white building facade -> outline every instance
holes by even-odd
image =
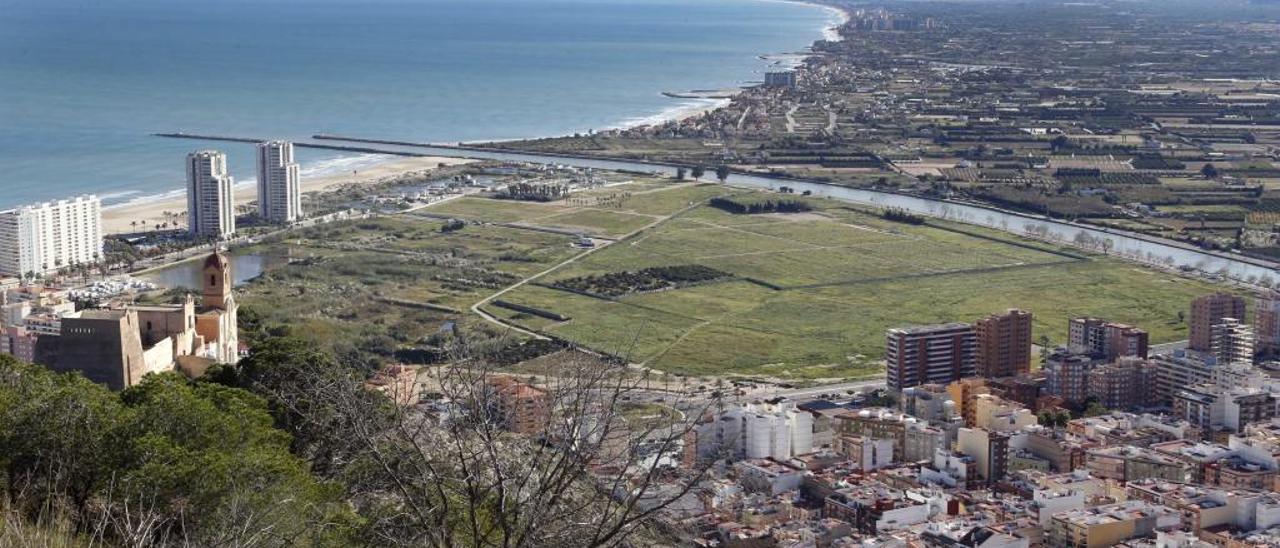
[[[728,410],[709,422],[699,425],[697,432],[697,452],[700,458],[737,460],[770,458],[780,461],[786,461],[797,455],[807,454],[814,451],[813,440],[814,419],[812,414],[788,405],[749,404]]]
[[[0,213],[0,275],[20,277],[33,274],[41,275],[72,266],[97,263],[102,257],[101,201],[95,196],[87,195],[72,199],[30,205]]]
[[[302,217],[301,200],[299,186],[299,166],[294,160],[292,143],[284,141],[269,141],[257,145],[257,176],[259,216],[269,222],[283,224],[294,223]]]
[[[234,180],[227,172],[225,154],[217,151],[200,151],[187,154],[188,208],[189,232],[195,238],[205,237],[219,239],[230,237],[235,233],[234,188]]]

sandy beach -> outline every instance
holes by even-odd
[[[321,192],[348,184],[370,184],[382,182],[407,174],[432,170],[441,164],[456,165],[471,162],[465,159],[441,157],[418,157],[406,158],[390,157],[388,161],[364,168],[354,173],[343,173],[310,178],[303,177],[299,184],[303,193]],[[184,215],[187,206],[185,196],[174,197],[123,204],[106,208],[102,212],[103,229],[108,235],[138,231],[144,226],[180,221],[175,215]],[[256,186],[238,184],[235,193],[236,206],[243,205],[256,200]]]

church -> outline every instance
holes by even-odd
[[[216,363],[235,364],[240,356],[237,321],[237,305],[233,293],[233,282],[230,260],[218,251],[203,261],[199,304],[191,294],[179,304],[140,306],[134,305],[86,311],[78,318],[68,318],[64,320],[51,368],[60,371],[78,371],[91,380],[118,390],[137,384],[146,374],[177,370],[192,378],[199,376]]]

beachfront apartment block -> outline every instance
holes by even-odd
[[[294,148],[292,143],[285,141],[269,141],[257,144],[257,177],[259,214],[262,219],[272,223],[283,224],[294,223],[302,217],[301,200],[299,186],[299,165],[294,160]]]
[[[41,203],[0,212],[0,275],[19,277],[45,274],[76,265],[93,264],[102,258],[101,201],[94,195],[85,195],[73,199]]]
[[[229,237],[235,233],[234,190],[234,180],[227,172],[225,154],[217,151],[207,150],[189,153],[187,157],[188,205],[189,231],[192,236],[198,238],[203,237],[221,239]]]

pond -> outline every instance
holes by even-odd
[[[184,288],[195,290],[202,289],[202,278],[203,260],[191,260],[143,275],[141,279],[154,283],[165,289]],[[286,264],[289,260],[285,256],[249,253],[251,254],[228,254],[231,264],[232,278],[234,286],[241,286],[261,276],[267,269]]]

